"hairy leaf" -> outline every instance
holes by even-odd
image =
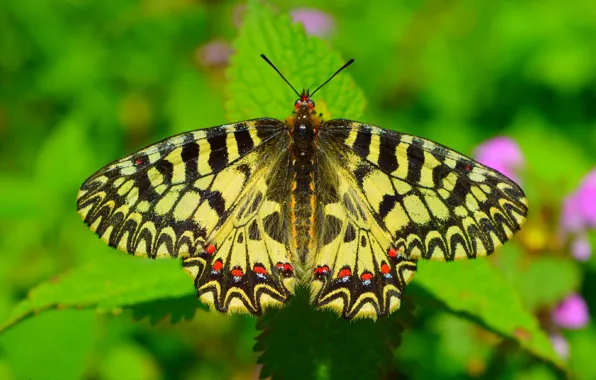
[[[135,258],[118,253],[103,256],[85,265],[70,272],[43,283],[31,290],[27,298],[15,307],[7,320],[0,325],[1,331],[23,319],[41,311],[52,307],[61,308],[73,307],[80,308],[92,307],[107,310],[113,310],[154,300],[184,297],[195,293],[191,281],[181,268],[177,261],[164,260],[154,261]],[[200,301],[195,300],[197,307]]]
[[[271,117],[284,119],[290,116],[297,96],[292,90],[259,55],[264,54],[271,60],[298,92],[304,88],[313,91],[326,80],[347,61],[334,51],[323,41],[315,37],[307,37],[301,24],[293,24],[287,14],[276,14],[268,7],[255,0],[250,0],[248,4],[239,35],[234,44],[236,53],[232,58],[228,74],[227,92],[230,100],[226,104],[229,120],[236,121],[259,117]],[[360,119],[366,103],[362,91],[356,86],[347,69],[322,88],[313,98],[316,104],[318,112],[322,112],[325,119],[334,118]]]
[[[389,317],[374,322],[370,320],[359,320],[351,321],[340,319],[333,313],[314,309],[309,305],[307,291],[301,291],[293,298],[290,306],[269,313],[257,324],[261,333],[255,346],[255,351],[262,352],[258,362],[263,364],[261,377],[292,379],[316,378],[321,379],[356,379],[364,377],[378,378],[382,375],[388,378],[394,378],[399,374],[393,364],[393,350],[399,345],[403,331],[412,322],[413,316],[412,312],[413,304],[406,298],[400,310]]]

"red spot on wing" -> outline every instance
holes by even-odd
[[[139,158],[135,159],[135,165],[139,166],[140,165],[143,163],[143,160]]]
[[[219,259],[215,261],[212,267],[213,271],[220,271],[222,269],[223,265],[223,263],[221,259]]]
[[[346,277],[351,276],[352,271],[348,268],[343,268],[345,269],[341,269],[338,274],[338,278],[342,278]]]
[[[322,266],[317,266],[314,271],[315,275],[324,275],[328,273],[329,271],[329,267],[326,265]]]
[[[467,171],[470,171],[471,169],[471,167],[468,163],[465,167],[466,172]]]
[[[287,263],[278,262],[276,265],[277,268],[279,272],[281,272],[285,275],[291,275],[293,272],[293,268],[291,264]]]
[[[216,248],[213,244],[209,244],[206,248],[207,249],[205,249],[208,254],[212,255],[214,252],[215,254]]]
[[[259,265],[254,265],[253,269],[253,273],[254,272],[258,274],[266,275],[267,273],[266,269],[263,266]]]
[[[365,272],[360,276],[362,281],[369,281],[373,278],[373,274],[369,272]]]
[[[384,274],[388,274],[390,272],[390,268],[388,264],[384,263],[381,266],[381,272]]]
[[[241,277],[243,276],[243,272],[241,268],[237,267],[234,267],[234,269],[232,269],[231,274],[235,277]]]
[[[393,257],[397,257],[397,252],[394,248],[390,248],[388,251],[388,256]]]

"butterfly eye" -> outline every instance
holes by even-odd
[[[302,101],[301,99],[297,99],[295,102],[294,106],[297,107],[299,107],[301,105]]]
[[[314,101],[313,101],[309,99],[308,102],[309,108],[315,108],[315,104]]]

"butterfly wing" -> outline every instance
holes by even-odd
[[[443,146],[424,139],[346,120],[332,120],[322,126],[319,135],[320,188],[334,188],[323,192],[331,195],[320,198],[318,218],[332,220],[337,219],[334,226],[324,221],[317,225],[320,230],[317,253],[313,263],[313,298],[317,305],[332,308],[346,317],[373,317],[391,312],[398,307],[401,292],[414,273],[417,258],[447,261],[487,255],[506,242],[524,223],[527,210],[527,201],[520,187],[503,175]],[[320,268],[325,268],[326,274],[322,277]]]
[[[354,178],[343,160],[349,153],[338,156],[326,143],[321,142],[317,160],[318,171],[315,177],[315,186],[318,191],[316,214],[314,254],[310,266],[312,275],[311,284],[311,301],[319,307],[333,310],[345,318],[372,318],[392,312],[400,306],[402,293],[416,271],[416,260],[390,253],[392,239],[388,230],[376,220]]]
[[[197,255],[184,259],[183,265],[195,279],[195,285],[202,301],[222,312],[234,312],[260,314],[266,307],[280,307],[293,292],[295,276],[289,248],[289,205],[287,201],[290,190],[290,159],[285,138],[275,148],[276,155],[260,158],[268,168],[253,177],[242,193],[237,206],[228,219],[218,230],[212,241],[213,248],[204,250]]]
[[[276,232],[264,221],[274,208],[265,196],[268,176],[276,170],[276,165],[283,165],[282,152],[287,151],[288,139],[284,123],[274,119],[260,119],[185,133],[164,140],[114,162],[97,172],[82,184],[77,200],[79,213],[87,225],[111,246],[134,255],[152,258],[181,257],[187,270],[195,279],[195,284],[202,300],[222,311],[260,312],[262,298],[267,306],[274,302],[263,295],[271,293],[278,302],[283,302],[288,293],[288,276],[270,265],[271,261],[289,263],[289,255],[284,244],[267,243],[272,239],[266,234]],[[245,222],[255,222],[260,236],[255,256],[259,262],[248,260],[247,247],[254,243],[248,238],[242,243],[229,244],[232,237],[238,242],[240,235],[248,232]],[[218,287],[205,285],[214,281],[218,283]],[[262,276],[255,280],[255,268]],[[268,252],[261,249],[269,244]]]

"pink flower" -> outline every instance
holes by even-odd
[[[474,156],[479,162],[500,172],[506,176],[519,183],[520,181],[517,175],[517,171],[523,167],[525,163],[524,157],[516,141],[508,137],[501,136],[488,140],[480,145],[475,149]]]
[[[562,215],[561,225],[564,230],[568,232],[578,232],[587,228],[596,228],[596,168],[585,176],[576,191],[569,195],[564,201]]]
[[[591,256],[592,252],[592,248],[585,234],[579,234],[573,241],[571,244],[571,251],[572,255],[576,260],[581,261],[587,261]]]
[[[566,233],[570,232],[575,233],[582,232],[586,229],[585,217],[583,211],[583,207],[579,198],[575,192],[565,198],[563,202],[560,225],[562,230]]]
[[[590,318],[587,306],[581,295],[575,293],[568,296],[555,307],[551,316],[554,323],[563,328],[570,329],[579,329],[585,326],[589,322]]]
[[[574,257],[579,260],[584,261],[590,258],[592,249],[586,237],[586,231],[591,228],[596,228],[596,167],[585,176],[576,190],[564,199],[562,207],[560,223],[560,230],[564,239],[568,234],[572,234],[574,239],[571,244],[571,250]]]
[[[569,357],[569,344],[565,337],[559,334],[553,334],[549,336],[549,337],[554,349],[561,358],[566,359]]]
[[[578,204],[581,209],[581,216],[583,219],[586,226],[592,228],[596,227],[596,167],[583,178],[583,179],[578,189],[576,190],[575,195]]]
[[[299,22],[303,24],[306,32],[308,35],[326,36],[331,32],[334,27],[334,20],[329,14],[312,8],[296,8],[290,11],[291,17],[294,22]]]

